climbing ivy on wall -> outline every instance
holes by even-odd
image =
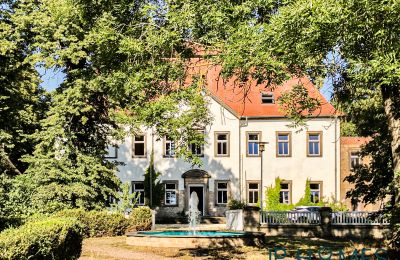
[[[266,210],[271,211],[275,211],[290,210],[294,208],[294,204],[288,204],[280,203],[281,180],[281,179],[276,177],[275,182],[275,186],[270,185],[272,186],[266,188],[265,195],[266,199],[265,200]]]

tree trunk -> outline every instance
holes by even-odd
[[[395,203],[400,203],[400,148],[400,94],[399,87],[393,86],[382,86],[381,90],[384,106],[385,113],[387,117],[388,122],[389,132],[392,138],[391,144],[391,148],[393,161],[393,170],[395,174],[394,180],[395,186]]]

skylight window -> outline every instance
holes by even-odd
[[[261,95],[261,100],[262,104],[272,104],[276,103],[274,101],[274,97],[273,93],[269,92],[262,92]]]

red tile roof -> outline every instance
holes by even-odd
[[[283,117],[286,115],[281,111],[277,101],[273,104],[262,104],[261,99],[261,92],[272,92],[274,96],[275,101],[286,91],[290,90],[292,87],[301,83],[308,90],[311,97],[318,98],[322,104],[320,108],[313,112],[311,116],[331,116],[340,114],[334,108],[323,96],[307,77],[299,78],[293,78],[276,87],[271,91],[267,88],[265,84],[257,84],[255,80],[251,80],[244,86],[240,86],[235,77],[225,80],[220,76],[221,68],[220,66],[213,65],[203,59],[200,58],[191,60],[191,64],[190,75],[201,74],[205,76],[207,87],[214,98],[231,111],[238,117]]]
[[[373,139],[370,137],[341,137],[340,139],[340,143],[346,145],[362,145],[367,143]]]

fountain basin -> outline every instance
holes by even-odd
[[[143,231],[128,233],[127,236],[127,244],[135,246],[165,247],[185,249],[198,248],[215,248],[226,247],[249,246],[261,246],[264,242],[264,233],[258,232],[246,232],[224,231],[212,231],[202,230],[194,232],[193,231],[177,230],[169,230],[167,231]]]

